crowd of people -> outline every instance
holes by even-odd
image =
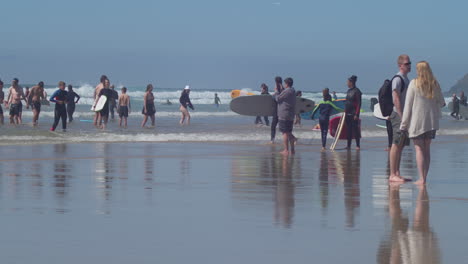
[[[397,62],[399,71],[391,81],[393,111],[386,117],[389,146],[390,174],[389,180],[393,182],[404,182],[409,180],[402,177],[400,173],[400,165],[402,152],[405,146],[409,146],[410,138],[414,142],[417,164],[420,177],[416,184],[425,184],[430,164],[430,146],[439,128],[439,120],[441,116],[441,109],[445,104],[439,83],[433,74],[429,63],[425,61],[419,62],[416,67],[417,77],[410,81],[408,77],[412,64],[408,55],[403,54],[398,57]],[[271,122],[271,143],[275,140],[277,125],[282,135],[283,149],[281,153],[285,155],[294,155],[297,139],[293,133],[293,126],[300,124],[300,118],[295,113],[296,97],[301,95],[300,91],[296,92],[293,86],[293,78],[286,78],[283,83],[282,77],[276,77],[273,96],[276,106]],[[105,129],[110,116],[113,120],[115,108],[120,118],[119,126],[127,128],[127,118],[131,110],[130,98],[125,87],[121,88],[121,95],[116,92],[108,77],[102,74],[99,84],[95,87],[93,108],[96,112],[93,122],[96,127]],[[3,123],[3,114],[2,103],[10,112],[10,123],[19,125],[22,121],[22,100],[26,103],[27,108],[31,107],[33,112],[33,125],[37,125],[42,104],[47,103],[47,96],[42,81],[24,92],[16,77],[12,82],[6,101],[3,89],[4,82],[0,81],[0,122]],[[351,148],[353,137],[356,143],[356,149],[360,150],[360,121],[359,117],[362,101],[362,93],[356,85],[358,77],[353,75],[347,79],[348,89],[344,108],[347,139],[347,150]],[[72,122],[76,103],[80,100],[80,96],[73,91],[73,86],[68,84],[68,91],[65,90],[66,84],[61,81],[58,85],[59,89],[54,92],[48,101],[55,103],[54,121],[50,131],[54,131],[61,120],[62,130],[66,131],[67,121]],[[320,111],[319,119],[322,141],[322,150],[326,149],[327,132],[332,109],[337,107],[332,102],[337,99],[334,91],[331,95],[328,88],[323,90],[323,100],[317,107]],[[144,117],[141,126],[145,127],[149,118],[154,128],[156,108],[154,103],[153,84],[148,84],[144,95],[142,113]],[[180,125],[190,124],[190,114],[188,109],[194,109],[189,96],[191,87],[187,86],[183,89],[179,100],[181,116]],[[454,111],[451,115],[458,118],[458,110],[459,104],[466,105],[466,98],[462,92],[461,100],[453,95]],[[104,96],[107,98],[103,107],[96,109],[99,99]],[[267,84],[262,84],[262,94],[269,94]],[[216,93],[214,104],[218,107],[221,102]],[[268,117],[263,117],[266,125],[270,125]],[[260,115],[254,122],[262,123]]]
[[[4,117],[2,105],[9,110],[10,124],[22,124],[23,100],[28,110],[31,107],[33,115],[32,122],[33,126],[37,126],[42,105],[50,102],[55,103],[54,114],[54,121],[50,130],[55,131],[61,120],[63,132],[67,130],[67,123],[73,122],[73,116],[76,106],[81,97],[73,90],[73,85],[68,85],[68,91],[65,89],[67,84],[61,80],[58,84],[58,88],[49,99],[44,88],[44,82],[41,81],[30,89],[21,87],[17,78],[13,78],[6,100],[5,94],[3,90],[4,84],[0,79],[0,124],[4,124]],[[99,83],[95,88],[93,96],[94,102],[91,108],[96,112],[92,123],[98,128],[105,129],[107,125],[109,118],[114,119],[116,110],[120,120],[119,127],[127,128],[127,119],[131,110],[130,98],[125,87],[122,86],[120,96],[106,75],[102,75]],[[152,84],[148,84],[143,99],[143,108],[142,110],[143,120],[140,127],[145,127],[149,118],[151,121],[151,127],[155,127],[155,118],[156,108],[154,102],[155,98],[152,92],[154,88]],[[190,86],[185,86],[180,97],[181,125],[190,125],[190,115],[188,108],[195,110],[190,100]],[[101,107],[97,108],[100,97],[106,97],[105,103]],[[215,104],[219,105],[220,101],[216,95]]]

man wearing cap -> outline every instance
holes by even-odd
[[[9,93],[7,101],[7,108],[9,105],[10,111],[10,124],[21,124],[22,120],[21,119],[20,113],[22,112],[22,105],[21,100],[23,100],[27,103],[26,99],[24,95],[23,89],[19,84],[18,85],[19,81],[17,78],[13,78],[12,85],[9,89]]]
[[[194,109],[194,108],[190,100],[189,95],[190,91],[190,87],[187,85],[182,92],[179,100],[181,107],[180,105],[180,110],[182,114],[182,116],[180,122],[181,125],[184,125],[185,120],[187,120],[186,124],[189,125],[190,123],[190,115],[188,109],[189,106],[193,111]]]
[[[347,81],[348,90],[346,98],[345,109],[346,116],[345,119],[347,130],[347,149],[349,150],[351,147],[353,133],[355,138],[356,144],[356,149],[359,150],[360,148],[360,139],[361,137],[359,129],[359,116],[361,107],[362,99],[362,94],[360,90],[356,86],[357,76],[353,75]]]

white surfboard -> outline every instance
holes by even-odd
[[[104,94],[97,99],[97,103],[95,100],[95,102],[91,108],[91,111],[93,111],[97,112],[102,110],[107,100],[107,98]]]
[[[379,103],[378,103],[374,105],[374,109],[373,113],[374,117],[379,118],[377,119],[387,120],[387,117],[384,117],[381,111],[381,109]]]

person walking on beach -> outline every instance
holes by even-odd
[[[118,93],[115,89],[115,86],[113,85],[111,85],[110,88],[112,92],[112,95],[110,99],[109,106],[110,110],[109,108],[111,119],[112,120],[114,120],[114,112],[116,108],[116,101],[117,101],[119,97]]]
[[[338,109],[332,102],[332,98],[330,94],[329,95],[329,90],[330,89],[326,88],[322,91],[323,95],[323,101],[319,103],[319,104],[314,110],[314,111],[311,116],[315,116],[313,115],[318,111],[320,111],[319,119],[319,123],[321,132],[322,147],[322,151],[326,151],[326,144],[327,136],[329,125],[329,121],[331,112],[334,108],[340,111],[344,111],[342,109]]]
[[[73,87],[70,83],[68,86],[67,111],[68,117],[68,121],[70,124],[73,120],[73,115],[75,111],[76,105],[80,99],[80,97],[73,89]]]
[[[105,75],[102,75],[100,78],[100,82],[95,88],[93,98],[94,100],[94,104],[98,103],[97,102],[98,96],[100,92],[104,87],[104,83],[106,79],[108,79],[109,78]],[[95,127],[98,127],[99,112],[95,112],[95,114],[94,118],[93,123]]]
[[[345,109],[346,115],[345,119],[347,130],[347,149],[350,150],[353,136],[354,134],[356,145],[356,149],[360,151],[360,139],[361,137],[359,127],[359,118],[362,101],[362,94],[360,90],[356,86],[357,76],[353,75],[347,80],[348,89],[346,98]]]
[[[270,137],[271,144],[273,144],[275,139],[276,133],[276,128],[279,120],[277,110],[278,112],[278,107],[276,102],[275,100],[274,113],[272,119],[271,125],[270,130],[271,128],[271,139]],[[282,78],[278,76],[276,77],[275,78],[275,88],[274,95],[277,95],[281,93],[284,89],[283,85],[282,84]]]
[[[23,100],[27,102],[25,97],[24,96],[23,88],[19,85],[19,81],[17,78],[13,78],[12,85],[9,89],[9,93],[7,101],[7,106],[9,106],[10,110],[10,124],[21,124],[22,122],[21,116],[22,108],[22,104],[21,100]]]
[[[152,92],[153,90],[153,85],[148,83],[145,94],[143,98],[143,106],[142,113],[144,116],[141,126],[143,128],[144,128],[149,116],[151,119],[151,123],[152,123],[151,127],[155,127],[155,115],[156,111],[154,101],[154,96]]]
[[[194,109],[189,97],[190,92],[190,88],[187,84],[182,92],[180,97],[179,100],[181,107],[180,105],[180,110],[182,114],[180,122],[181,125],[184,125],[184,121],[187,120],[186,123],[188,125],[190,124],[190,120],[191,118],[189,112],[187,108],[190,107],[193,111]]]
[[[388,119],[391,123],[392,129],[393,140],[389,155],[390,167],[390,172],[389,181],[394,182],[404,182],[405,180],[400,174],[400,169],[401,157],[404,146],[408,146],[410,142],[408,138],[400,131],[401,119],[404,113],[405,101],[409,83],[408,74],[411,70],[411,62],[409,56],[405,54],[403,54],[398,57],[397,63],[400,71],[397,74],[392,80],[392,95],[394,107],[393,111]]]
[[[4,85],[3,81],[0,80],[0,125],[3,125],[4,123],[4,115],[3,111],[2,104],[4,104],[4,94],[3,89]]]
[[[338,98],[335,91],[334,92],[333,90],[332,95],[333,100],[337,100]]]
[[[262,83],[261,86],[261,95],[269,95],[268,88],[268,86],[264,83]],[[263,123],[260,116],[257,116],[255,120],[255,124],[257,125],[259,124],[263,125]],[[265,125],[268,126],[269,126],[269,121],[268,116],[264,116]]]
[[[276,100],[278,104],[278,108],[279,130],[282,132],[284,149],[281,153],[284,155],[295,154],[295,143],[297,139],[292,133],[293,129],[293,124],[295,115],[296,97],[295,91],[293,87],[293,78],[286,78],[284,81],[284,90],[279,94],[275,96],[275,100]]]
[[[219,98],[217,93],[215,93],[214,103],[218,109],[219,107],[219,105],[221,102],[220,98]]]
[[[460,100],[459,98],[460,102],[460,105],[466,106],[468,105],[467,101],[467,97],[465,95],[463,91],[461,91],[460,96]]]
[[[99,127],[100,128],[104,130],[107,126],[109,115],[109,106],[110,100],[106,100],[106,101],[103,107],[99,112],[98,110],[98,119],[97,123]],[[95,105],[98,102],[100,97],[105,96],[106,98],[110,98],[114,95],[113,94],[110,88],[110,83],[109,79],[105,79],[103,87],[100,91],[98,95],[98,100],[96,100]]]
[[[439,83],[433,74],[429,63],[425,61],[421,61],[416,66],[417,74],[417,78],[411,81],[408,88],[407,97],[405,103],[405,110],[403,114],[400,130],[408,134],[409,138],[413,139],[416,154],[416,158],[419,174],[419,178],[414,184],[422,185],[426,183],[428,173],[430,164],[430,149],[431,141],[435,138],[436,132],[439,128],[439,120],[441,117],[441,108],[445,106],[445,102],[441,90]]]
[[[55,131],[58,124],[61,118],[63,132],[67,131],[66,130],[67,121],[66,102],[68,94],[65,90],[65,86],[66,86],[65,82],[61,81],[58,83],[59,89],[54,92],[50,98],[49,101],[55,103],[54,117],[54,121],[53,125],[50,130]]]
[[[33,117],[33,121],[32,119],[33,126],[37,126],[38,124],[39,115],[41,110],[41,100],[43,100],[47,97],[46,93],[44,89],[44,82],[40,81],[37,85],[32,87],[30,92],[29,95],[28,102],[30,102],[32,107]]]
[[[454,93],[452,97],[452,101],[453,107],[451,114],[450,114],[454,119],[459,120],[459,113],[460,101],[457,97],[455,93]]]
[[[295,114],[295,118],[294,125],[299,126],[301,126],[301,118],[300,114]],[[296,97],[302,97],[302,90],[301,92],[300,90],[296,92]]]
[[[121,91],[121,95],[119,96],[118,103],[119,106],[118,111],[119,116],[120,120],[119,122],[119,126],[122,127],[122,123],[124,124],[124,128],[127,128],[127,120],[128,116],[131,111],[130,98],[127,94],[127,89],[126,87],[122,87]]]

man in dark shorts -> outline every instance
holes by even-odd
[[[295,154],[295,143],[297,139],[292,133],[293,129],[293,125],[295,114],[296,97],[294,88],[293,87],[293,78],[286,78],[284,81],[284,90],[280,93],[275,95],[275,99],[278,104],[278,109],[279,129],[283,135],[283,141],[284,149],[281,153],[284,155]]]
[[[19,80],[15,77],[12,82],[12,86],[9,89],[9,93],[7,101],[7,106],[9,106],[10,110],[10,123],[13,124],[21,124],[22,122],[21,118],[22,108],[22,101],[23,99],[26,103],[26,97],[25,99],[23,89],[19,84]]]
[[[112,98],[113,94],[112,90],[110,88],[110,82],[107,78],[104,82],[104,88],[100,90],[100,91],[97,98],[100,98],[101,96],[105,96],[108,98],[102,109],[102,110],[99,111],[98,125],[99,123],[101,129],[105,129],[107,125],[109,114],[109,104],[111,100],[108,99]]]
[[[41,109],[41,100],[42,100],[47,97],[44,88],[44,84],[41,80],[36,86],[32,87],[30,92],[29,94],[28,103],[29,101],[32,107],[33,117],[33,126],[35,126],[38,124],[38,120]]]

